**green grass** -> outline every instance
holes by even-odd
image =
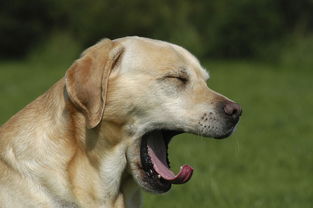
[[[144,207],[151,208],[178,208],[203,207],[226,208],[276,208],[280,207],[289,208],[313,208],[313,134],[312,127],[313,107],[312,81],[313,73],[308,70],[294,69],[288,69],[255,63],[215,62],[207,62],[206,67],[211,71],[211,78],[208,83],[211,88],[237,101],[242,105],[244,112],[237,130],[231,138],[223,140],[214,140],[191,135],[183,135],[176,138],[170,145],[170,158],[173,169],[177,171],[181,164],[191,164],[195,170],[192,179],[186,185],[175,185],[169,193],[161,195],[144,194]],[[0,124],[4,122],[17,111],[46,90],[53,83],[63,75],[70,62],[62,64],[54,64],[47,66],[33,62],[5,63],[0,64]]]

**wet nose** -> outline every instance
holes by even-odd
[[[227,102],[224,106],[224,108],[223,108],[226,115],[231,116],[234,120],[238,120],[242,113],[242,110],[240,105],[236,103],[232,102]]]

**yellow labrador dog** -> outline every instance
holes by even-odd
[[[45,93],[16,114],[0,128],[0,208],[50,208],[59,207],[108,208],[131,208],[140,207],[140,187],[153,193],[163,193],[169,190],[172,184],[183,184],[191,178],[193,169],[187,165],[182,166],[180,173],[174,174],[169,168],[167,156],[167,146],[172,137],[180,133],[187,132],[209,137],[222,138],[229,136],[233,131],[241,114],[241,106],[208,88],[206,82],[209,77],[196,58],[186,50],[176,45],[161,41],[136,37],[127,37],[111,41],[106,39],[87,49],[73,64],[67,71],[64,78],[60,80]]]

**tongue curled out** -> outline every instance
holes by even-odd
[[[163,136],[161,132],[160,134],[151,136],[152,137],[148,138],[147,144],[148,148],[148,154],[150,158],[153,165],[154,170],[158,173],[160,177],[169,182],[173,184],[183,184],[190,180],[191,176],[192,176],[193,170],[189,165],[185,165],[181,166],[181,168],[178,174],[176,175],[169,169],[169,165],[167,163],[167,148],[164,142]]]

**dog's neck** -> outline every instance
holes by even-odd
[[[111,120],[103,120],[96,128],[90,129],[86,129],[86,118],[75,107],[64,93],[65,108],[65,112],[69,113],[65,117],[67,123],[71,129],[67,129],[72,133],[74,130],[76,137],[72,139],[76,144],[76,152],[74,153],[68,168],[69,174],[74,173],[81,175],[87,168],[89,173],[93,173],[93,176],[86,175],[84,179],[80,178],[74,179],[72,184],[73,190],[77,198],[81,198],[85,200],[87,198],[93,198],[95,202],[104,207],[139,207],[140,190],[129,173],[127,173],[127,157],[126,159],[127,144],[121,140],[126,140],[127,136],[123,130],[124,124]],[[80,197],[81,194],[86,195],[89,191],[75,191],[80,189],[85,186],[84,190],[93,189],[88,193],[97,193],[97,196],[84,196]],[[89,184],[85,182],[89,179]]]

